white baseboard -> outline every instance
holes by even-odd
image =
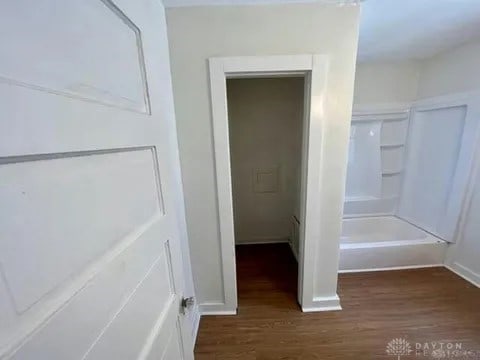
[[[469,269],[462,265],[455,262],[451,264],[446,264],[444,265],[447,269],[451,271],[457,275],[463,278],[463,279],[480,288],[480,274],[478,274]]]
[[[312,302],[312,306],[302,307],[302,312],[314,312],[329,311],[333,311],[342,310],[342,309],[338,295],[328,297],[315,297]]]
[[[338,272],[339,274],[356,273],[368,272],[387,271],[405,270],[412,269],[430,268],[435,267],[444,267],[444,264],[439,263],[439,264],[420,265],[398,266],[394,267],[372,268],[361,269],[343,270],[339,270]]]
[[[214,311],[204,310],[201,315],[204,316],[226,316],[237,315],[237,311],[231,310],[218,311]]]
[[[199,309],[200,313],[201,316],[208,315],[236,315],[238,310],[234,309],[228,308],[225,303],[205,303],[199,305]]]

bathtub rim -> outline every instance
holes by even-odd
[[[412,241],[420,244],[422,240],[426,241],[423,243],[428,244],[437,242],[450,244],[451,242],[440,238],[436,235],[401,217],[395,214],[377,214],[379,215],[349,216],[344,216],[342,219],[342,234],[343,232],[343,221],[348,220],[356,220],[367,219],[365,220],[384,219],[398,221],[404,223],[413,228],[424,236],[420,237],[416,237],[411,239],[403,239],[372,241],[371,242],[365,241],[361,241],[349,243],[342,243],[342,239],[350,237],[341,235],[340,238],[340,248],[349,248],[349,247],[341,247],[342,245],[351,244],[366,244],[385,243],[389,243],[400,242],[396,245],[411,245],[406,242]],[[377,246],[383,246],[382,244]],[[350,247],[351,249],[356,247]]]
[[[447,266],[443,263],[439,263],[437,264],[414,265],[397,266],[387,267],[372,268],[358,269],[349,269],[343,270],[339,269],[338,272],[339,274],[358,273],[370,272],[393,271],[410,270],[426,268],[445,267]]]
[[[449,243],[432,235],[428,234],[426,238],[419,239],[391,240],[364,242],[342,243],[342,238],[340,238],[340,250],[347,249],[376,248],[383,247],[411,246],[429,244],[447,244]]]

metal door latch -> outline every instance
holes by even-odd
[[[184,314],[185,314],[186,310],[193,306],[195,302],[194,297],[189,297],[185,298],[184,296],[181,301],[181,313]]]

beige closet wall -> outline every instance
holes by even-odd
[[[257,79],[232,79],[227,81],[233,196],[235,224],[235,243],[269,242],[286,241],[290,235],[292,214],[298,216],[298,205],[300,190],[299,185],[301,157],[301,143],[303,115],[303,78],[261,78]]]

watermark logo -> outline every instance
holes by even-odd
[[[403,356],[407,356],[413,351],[411,346],[410,344],[406,339],[402,338],[395,338],[388,343],[386,349],[386,353],[391,356],[397,356],[397,359],[400,360],[402,355]]]
[[[386,353],[390,356],[395,356],[399,360],[403,358],[418,358],[416,359],[424,358],[433,359],[480,360],[480,350],[465,349],[461,342],[436,341],[428,342],[410,342],[405,338],[394,338],[386,345]]]

